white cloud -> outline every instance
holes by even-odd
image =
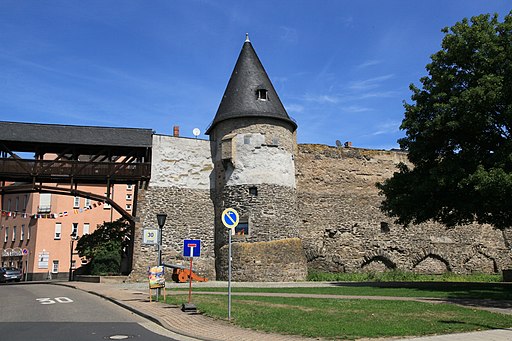
[[[354,18],[351,16],[347,17],[342,17],[340,20],[345,27],[349,28],[354,26]]]
[[[272,81],[274,84],[279,83],[284,83],[288,82],[288,77],[284,76],[272,76]]]
[[[400,93],[399,92],[389,90],[391,91],[371,92],[363,93],[357,96],[357,99],[379,98],[391,98],[396,96]]]
[[[289,27],[286,26],[282,26],[279,28],[281,32],[280,38],[284,41],[285,41],[289,43],[296,43],[298,40],[298,34],[296,29]]]
[[[364,80],[356,81],[352,82],[349,86],[350,89],[357,90],[366,90],[373,89],[378,87],[382,84],[381,83],[394,77],[394,74],[390,74],[382,76],[376,77],[375,77]]]
[[[290,112],[298,113],[302,113],[304,110],[304,106],[303,106],[299,104],[290,104],[285,106],[287,111]]]
[[[372,66],[374,66],[382,63],[382,61],[380,60],[368,60],[356,66],[356,68],[360,69],[365,68]]]
[[[342,111],[350,113],[359,113],[363,112],[372,111],[373,109],[356,105],[353,105],[349,106],[340,108]]]
[[[329,103],[334,104],[339,102],[339,98],[335,96],[327,95],[317,95],[307,94],[304,96],[304,100],[309,102],[322,103]]]
[[[369,136],[375,136],[379,135],[390,134],[398,132],[401,124],[400,122],[392,121],[393,122],[388,122],[380,124],[375,127],[375,131],[369,134]]]

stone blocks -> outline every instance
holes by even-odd
[[[307,273],[307,267],[306,260],[301,240],[298,238],[291,238],[265,242],[243,243],[236,242],[232,244],[232,281],[266,281],[271,282],[300,281],[305,280]],[[218,269],[218,279],[223,280],[228,280],[228,244],[221,248],[218,256],[221,260],[222,267]]]

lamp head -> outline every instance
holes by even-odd
[[[157,214],[157,220],[159,228],[162,229],[165,223],[167,216],[167,214],[162,213],[158,213],[160,214]]]

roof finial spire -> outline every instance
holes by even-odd
[[[247,32],[246,34],[246,38],[245,42],[250,42],[249,38],[249,34]]]

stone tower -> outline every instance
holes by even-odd
[[[213,165],[214,186],[212,193],[215,209],[215,239],[216,271],[218,279],[227,279],[227,251],[228,231],[223,225],[220,218],[222,211],[229,207],[235,208],[240,214],[240,224],[233,239],[233,261],[232,272],[234,281],[267,281],[300,280],[305,278],[307,270],[303,248],[298,236],[298,222],[294,156],[297,148],[296,139],[297,124],[289,117],[247,36],[215,117],[206,132],[210,137]]]

